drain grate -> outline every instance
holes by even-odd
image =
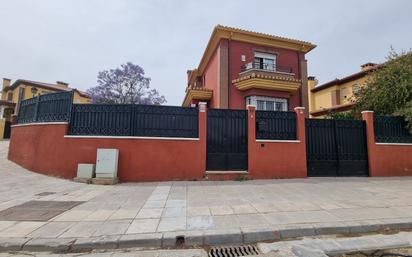
[[[242,245],[240,246],[236,246],[218,247],[214,247],[209,250],[209,252],[208,256],[211,257],[231,257],[248,256],[259,255],[259,252],[255,245]]]

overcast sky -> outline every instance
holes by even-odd
[[[184,96],[187,70],[197,67],[214,26],[219,24],[308,41],[318,46],[307,55],[309,75],[315,75],[321,83],[358,71],[361,64],[368,62],[383,62],[391,46],[398,50],[412,48],[412,0],[347,0],[275,1],[233,0],[229,1],[219,0],[196,1],[192,0],[159,1],[119,0],[0,0],[0,76],[12,79],[27,79],[53,83],[58,80],[67,82],[72,86],[83,90],[96,85],[96,76],[99,71],[116,67],[123,63],[130,61],[143,67],[146,73],[152,80],[151,85],[165,95],[169,105],[180,105]]]

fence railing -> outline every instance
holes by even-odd
[[[152,137],[171,137],[194,138],[198,138],[198,110],[195,108],[149,105],[117,104],[74,104],[72,110],[69,133],[73,135],[135,136]]]
[[[296,140],[296,112],[271,111],[256,111],[256,139],[281,140]]]
[[[36,97],[21,101],[19,105],[17,120],[17,124],[31,123],[46,122],[52,122],[69,121],[70,117],[70,111],[72,106],[73,98],[73,92],[59,92],[57,93],[53,93],[42,95]]]
[[[412,143],[412,136],[406,128],[406,122],[403,117],[399,116],[378,116],[374,115],[374,123],[375,141],[382,143]]]

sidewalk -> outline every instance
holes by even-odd
[[[177,236],[184,236],[185,245],[205,245],[247,243],[305,236],[331,234],[368,232],[380,230],[387,227],[395,229],[412,228],[412,178],[319,178],[284,180],[228,181],[222,182],[201,181],[185,182],[145,183],[128,183],[111,186],[87,185],[45,176],[25,170],[6,159],[8,142],[0,141],[0,211],[31,201],[49,201],[40,206],[38,202],[30,203],[14,212],[12,217],[0,213],[0,251],[15,249],[41,250],[52,248],[63,250],[68,249],[135,247],[140,246],[160,247],[175,246]],[[60,210],[65,208],[61,201],[75,207],[55,216]],[[41,221],[32,221],[33,217],[38,220],[50,216],[55,217]],[[61,207],[47,207],[57,205]]]

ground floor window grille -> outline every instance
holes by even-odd
[[[246,99],[246,104],[249,105],[255,105],[257,110],[278,111],[288,111],[288,100],[284,98],[269,97],[255,96],[248,96]]]

